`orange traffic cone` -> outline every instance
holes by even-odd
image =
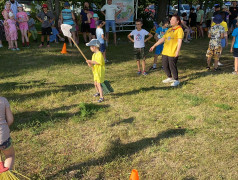
[[[66,45],[66,43],[64,43],[61,53],[62,54],[67,54]]]
[[[133,169],[131,173],[130,178],[129,180],[139,180],[139,178],[138,171],[135,169]]]

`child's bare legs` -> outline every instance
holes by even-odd
[[[25,42],[24,34],[24,30],[23,29],[19,30],[21,31],[21,34],[22,44],[26,43]]]
[[[145,71],[145,59],[143,59],[142,62],[142,67],[144,73]]]
[[[24,29],[23,32],[24,37],[27,43],[28,41],[29,43],[28,35],[27,34],[27,30]]]
[[[214,68],[217,69],[218,68],[218,64],[219,60],[218,58],[214,58]]]
[[[12,49],[14,48],[14,43],[13,42],[15,41],[12,40],[10,41],[9,42],[9,48]]]
[[[101,84],[95,81],[94,83],[95,87],[95,88],[98,94],[99,93],[100,94],[100,98],[103,98],[103,93],[102,89]]]
[[[6,158],[4,164],[4,166],[9,168],[10,170],[13,169],[14,162],[15,158],[15,152],[13,146],[11,146],[11,147],[5,150],[2,150],[2,151],[4,154]]]
[[[238,70],[238,57],[235,57],[234,68],[235,66],[235,71],[237,74]]]
[[[159,55],[155,54],[154,59],[154,65],[157,64],[158,56]]]
[[[99,90],[97,86],[97,82],[95,80],[94,82],[95,88],[97,93],[99,93]]]
[[[41,35],[41,42],[43,46],[44,43],[44,35]]]
[[[208,57],[207,60],[207,67],[210,67],[211,61],[211,57]]]
[[[103,98],[103,91],[100,83],[96,82],[96,84],[98,91],[100,94],[100,98]]]
[[[15,43],[15,47],[18,48],[17,40],[14,40],[13,42],[13,46]]]
[[[2,47],[2,41],[0,39],[0,47]]]
[[[83,32],[83,37],[85,42],[89,42],[87,40],[87,32]]]
[[[115,46],[117,42],[116,39],[116,33],[114,33],[114,42]]]
[[[103,53],[104,60],[106,61],[106,49]]]
[[[71,47],[72,45],[72,43],[71,38],[68,38],[68,40]]]
[[[140,66],[140,60],[137,60],[137,62],[138,72],[141,71]]]

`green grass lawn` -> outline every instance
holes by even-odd
[[[180,179],[211,179],[216,180],[221,179],[234,180],[238,179],[238,111],[237,98],[238,76],[232,75],[233,58],[226,47],[221,60],[224,65],[221,72],[206,71],[206,59],[205,55],[209,40],[194,40],[189,44],[183,44],[178,66],[181,85],[175,89],[161,82],[166,78],[165,73],[160,69],[150,73],[146,76],[137,76],[136,71],[136,63],[133,59],[133,45],[127,41],[125,37],[121,34],[119,45],[109,47],[107,55],[111,63],[106,64],[106,79],[110,81],[115,91],[112,95],[105,95],[105,102],[98,104],[96,99],[91,96],[95,93],[91,71],[76,48],[68,48],[68,54],[64,55],[60,54],[62,44],[53,44],[50,49],[39,49],[36,44],[32,44],[30,48],[15,52],[5,49],[0,49],[0,95],[6,97],[10,102],[15,121],[11,128],[11,134],[16,152],[15,170],[33,179],[47,179],[120,180],[129,179],[130,173],[133,168],[137,169],[141,180]],[[147,69],[153,64],[153,52],[147,55]],[[80,46],[89,59],[92,54],[88,48],[81,44]],[[161,67],[161,58],[158,65]],[[148,49],[152,44],[147,44]]]

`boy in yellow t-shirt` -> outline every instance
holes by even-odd
[[[94,77],[94,83],[97,93],[93,96],[95,97],[100,96],[100,98],[98,101],[99,103],[103,101],[104,101],[103,92],[101,85],[104,81],[105,71],[105,62],[103,56],[103,55],[99,49],[100,45],[100,44],[99,40],[95,39],[93,39],[88,43],[87,42],[86,46],[90,46],[90,50],[94,53],[92,56],[92,60],[87,60],[88,66],[92,67],[92,69]]]

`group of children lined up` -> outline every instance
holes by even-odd
[[[17,43],[18,35],[17,30],[20,29],[22,42],[23,47],[29,47],[29,39],[27,34],[28,28],[28,22],[30,18],[29,17],[26,12],[23,11],[23,7],[20,3],[18,6],[18,13],[16,14],[16,18],[15,16],[11,10],[7,11],[6,8],[3,12],[3,15],[5,20],[3,24],[4,24],[4,29],[7,42],[8,40],[9,49],[14,50],[20,50]],[[10,2],[7,2],[5,7],[9,7],[9,10],[11,5]],[[32,23],[32,20],[30,20],[30,23]]]

